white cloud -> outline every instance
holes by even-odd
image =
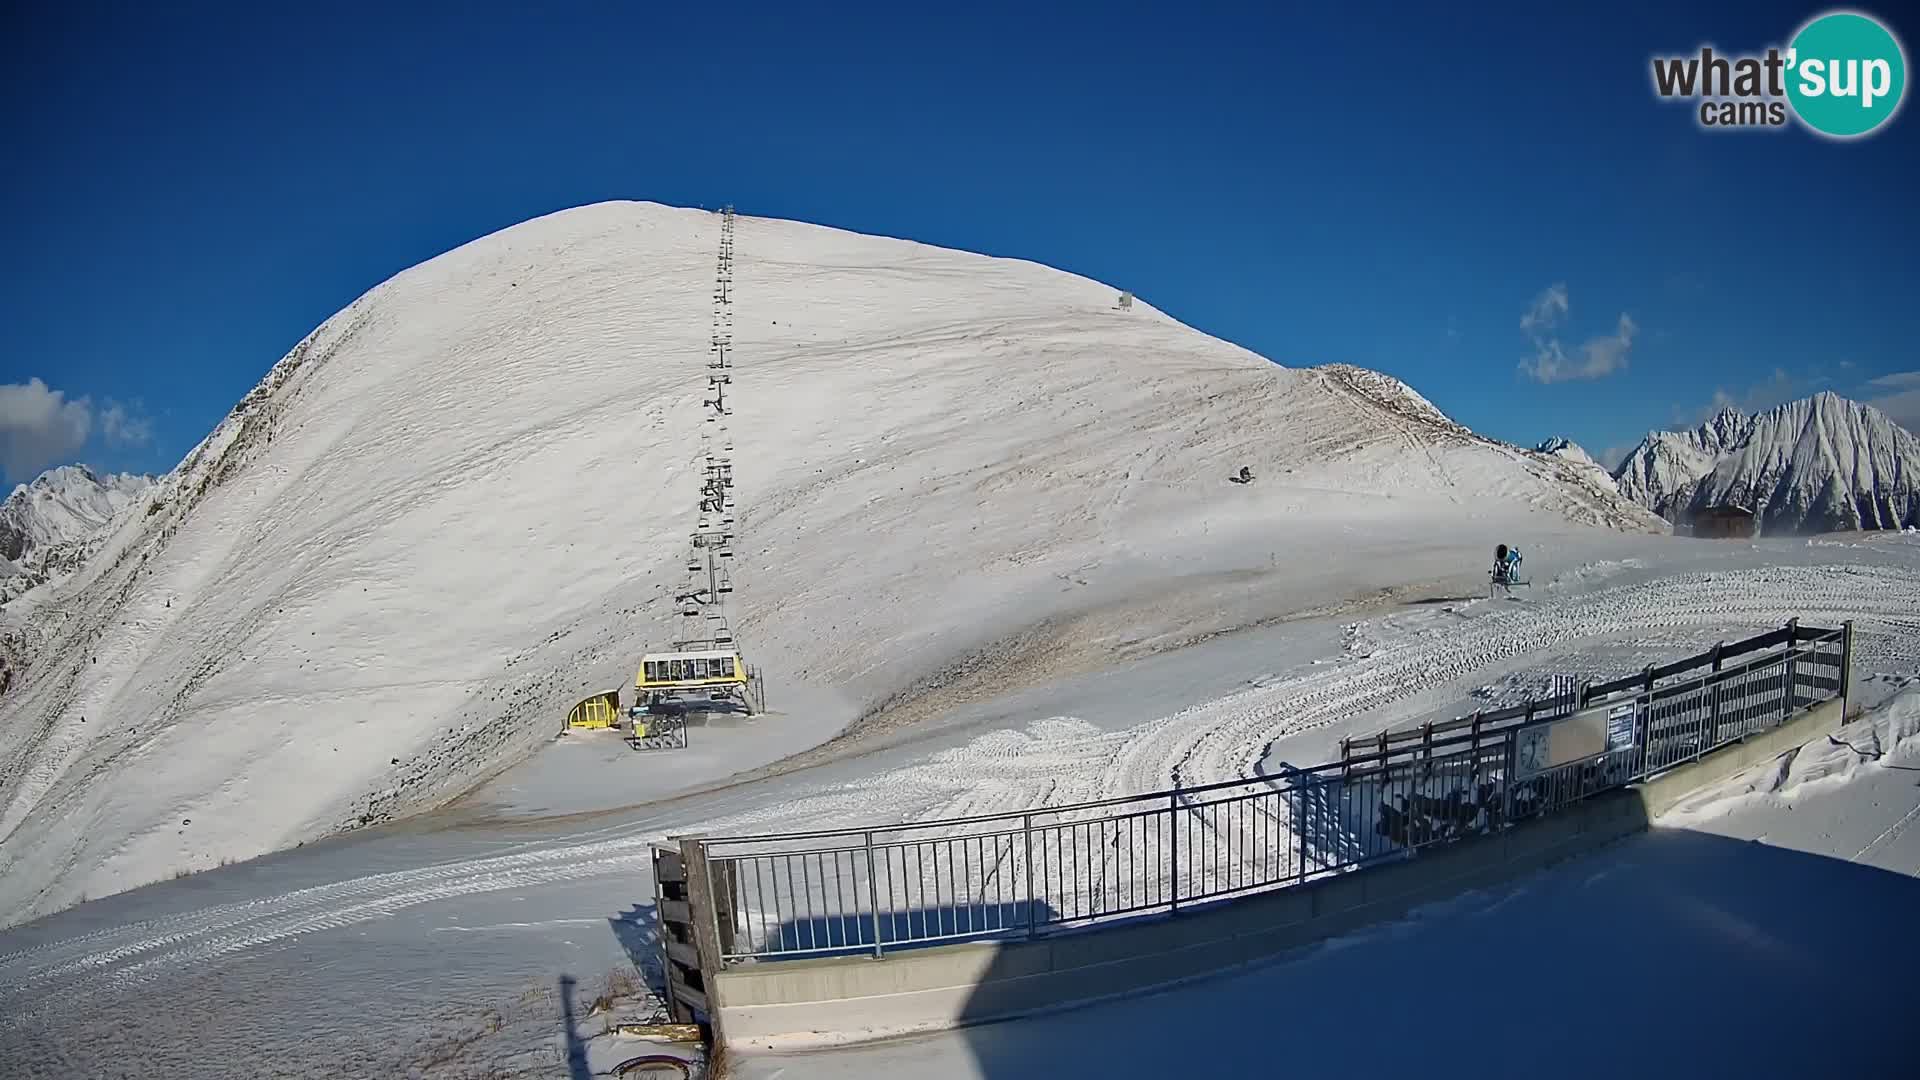
[[[1920,434],[1920,370],[1887,374],[1869,380],[1866,385],[1876,392],[1875,396],[1866,398],[1865,403],[1879,409],[1907,430]]]
[[[1603,378],[1626,369],[1630,350],[1640,328],[1627,313],[1620,314],[1613,333],[1591,338],[1570,350],[1551,331],[1562,323],[1570,310],[1569,294],[1564,283],[1556,283],[1541,293],[1519,322],[1534,346],[1534,356],[1521,360],[1518,369],[1537,382],[1546,383]]]
[[[48,466],[71,462],[96,434],[112,447],[144,446],[152,440],[152,423],[136,401],[131,406],[109,399],[97,410],[89,397],[68,398],[63,391],[51,388],[37,377],[20,384],[0,384],[0,473],[12,481],[27,481]]]
[[[1542,292],[1536,299],[1527,313],[1522,316],[1519,326],[1532,337],[1538,331],[1550,329],[1558,325],[1569,311],[1569,300],[1567,286],[1563,283],[1555,283]]]
[[[48,387],[41,379],[35,377],[23,384],[0,384],[0,469],[12,480],[25,481],[45,467],[68,459],[85,445],[93,427],[93,414],[89,399],[67,400],[63,392]]]
[[[143,445],[149,442],[152,436],[152,421],[141,413],[137,405],[131,410],[121,403],[110,400],[100,412],[99,417],[102,433],[108,442],[115,445]]]

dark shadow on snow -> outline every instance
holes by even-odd
[[[929,1067],[971,1067],[986,1078],[1128,1076],[1144,1072],[1225,1076],[1299,1075],[1444,1076],[1521,1073],[1546,1066],[1557,1080],[1718,1076],[1892,1076],[1912,1073],[1911,1047],[1896,1034],[1910,1027],[1912,973],[1920,970],[1920,936],[1909,932],[1920,907],[1920,879],[1831,858],[1690,830],[1656,829],[1440,910],[1418,913],[1392,930],[1356,930],[1337,949],[1312,945],[1245,972],[1035,1018],[976,1023],[929,1045]],[[991,1019],[1002,1005],[983,989],[961,1016]],[[1320,842],[1336,850],[1355,839],[1351,832],[1330,824]],[[1168,1044],[1167,1032],[1192,1032],[1193,1038]]]
[[[574,993],[577,983],[570,975],[562,974],[558,980],[558,989],[563,1015],[563,1027],[566,1039],[568,1075],[569,1080],[592,1080],[592,1072],[588,1064],[585,1045],[576,1028]]]
[[[1026,937],[1030,910],[1042,931],[1058,916],[1045,901],[1015,902],[932,906],[882,914],[877,921],[869,914],[826,916],[784,921],[772,931],[780,950],[794,954],[791,958],[872,954],[876,930],[886,953],[950,944],[958,940],[985,940]]]
[[[608,920],[616,939],[648,988],[662,1001],[666,1001],[666,978],[656,906],[652,904],[636,904],[626,912]]]

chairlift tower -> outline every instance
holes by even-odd
[[[676,649],[732,647],[734,640],[726,610],[726,597],[734,591],[729,570],[734,553],[735,502],[728,390],[732,381],[732,263],[735,217],[731,205],[723,208],[707,372],[707,390],[702,400],[701,461],[698,516],[688,561],[689,580],[678,596],[682,627]]]

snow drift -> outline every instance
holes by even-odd
[[[1671,521],[1682,522],[1692,513],[1713,507],[1735,506],[1754,512],[1766,534],[1895,528],[1920,523],[1920,440],[1875,408],[1824,392],[1750,417],[1728,408],[1690,432],[1651,432],[1614,474],[1622,492]]]
[[[577,697],[627,682],[638,653],[668,637],[694,497],[718,218],[698,211],[617,202],[556,213],[473,242],[381,283],[304,339],[116,529],[82,570],[24,616],[24,675],[0,703],[0,922],[434,804],[545,740]],[[1557,520],[1651,531],[1658,522],[1567,463],[1474,436],[1396,380],[1350,367],[1286,370],[1138,304],[1118,311],[1113,288],[1044,267],[795,223],[740,217],[735,262],[735,460],[741,519],[734,626],[791,703],[803,687],[829,688],[848,715],[1035,621],[1194,574],[1243,566],[1249,550],[1332,550],[1353,533],[1498,504]],[[1252,486],[1224,482],[1242,464],[1259,478]]]

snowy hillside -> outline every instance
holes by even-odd
[[[57,574],[76,568],[90,550],[90,542],[122,510],[139,499],[153,482],[151,477],[126,474],[99,476],[83,466],[73,465],[50,469],[28,484],[19,485],[0,506],[0,580],[0,604]]]
[[[706,212],[618,202],[557,213],[470,243],[380,284],[303,340],[153,492],[150,510],[126,516],[55,604],[29,611],[23,675],[0,702],[0,921],[439,803],[550,737],[573,700],[630,681],[638,653],[668,641],[694,498],[718,220]],[[1144,601],[1196,576],[1313,562],[1370,533],[1425,536],[1442,520],[1471,533],[1491,507],[1555,524],[1656,530],[1658,521],[1566,463],[1472,435],[1396,380],[1343,366],[1289,371],[1141,305],[1118,311],[1113,288],[1040,266],[788,222],[741,217],[734,261],[734,461],[741,513],[734,624],[751,659],[771,673],[775,706],[858,713],[1055,616]],[[1225,482],[1242,465],[1256,483]]]
[[[1920,522],[1920,440],[1874,408],[1825,392],[1749,417],[1728,408],[1692,432],[1651,432],[1615,473],[1621,492],[1672,521],[1682,521],[1692,512],[1714,506],[1738,506],[1755,512],[1765,533],[1895,528]]]

